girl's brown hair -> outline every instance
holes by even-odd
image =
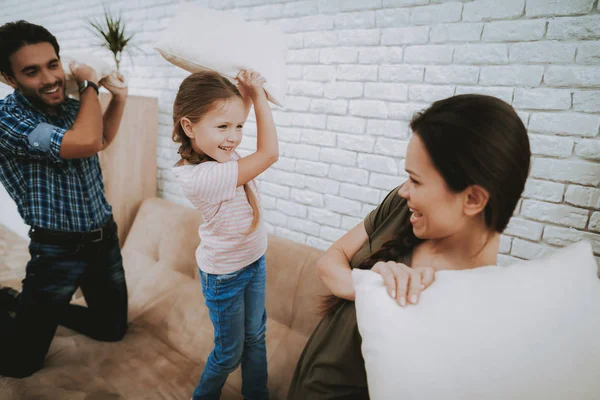
[[[410,128],[422,141],[436,169],[441,175],[451,191],[458,193],[473,185],[479,185],[489,192],[489,200],[483,212],[486,226],[494,232],[503,233],[523,192],[529,171],[531,154],[529,140],[526,128],[512,106],[497,98],[478,94],[464,94],[434,102],[429,108],[415,115],[410,123]],[[397,236],[382,245],[381,249],[373,253],[357,267],[361,269],[370,269],[377,261],[397,261],[400,256],[411,253],[422,240],[415,236],[407,214],[406,218],[401,222]],[[327,297],[322,306],[322,310],[326,315],[335,312],[345,301],[332,295]]]
[[[188,118],[193,125],[199,122],[205,114],[211,111],[222,102],[237,97],[243,100],[242,95],[233,83],[216,72],[207,71],[193,74],[184,79],[180,86],[173,105],[173,119],[174,127],[172,135],[173,141],[181,144],[178,150],[181,159],[193,164],[198,164],[208,161],[216,161],[207,155],[198,153],[192,148],[192,139],[186,135],[181,123],[182,118]],[[253,220],[248,232],[253,232],[257,228],[260,221],[260,209],[256,195],[246,182],[244,189],[249,203],[253,211]]]

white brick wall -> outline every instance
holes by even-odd
[[[324,249],[362,219],[390,189],[404,181],[404,157],[409,136],[408,123],[412,114],[438,99],[461,93],[491,94],[511,103],[529,128],[534,160],[521,206],[502,237],[500,263],[504,264],[538,256],[583,238],[592,241],[596,255],[600,257],[600,81],[600,11],[594,0],[479,0],[469,1],[419,0],[203,0],[196,3],[279,26],[288,37],[288,87],[287,109],[274,108],[282,156],[277,164],[259,178],[269,232]],[[181,0],[122,0],[111,3],[112,10],[121,9],[141,51],[134,55],[134,67],[126,56],[122,64],[130,80],[131,94],[158,96],[160,109],[158,150],[159,196],[186,204],[168,168],[176,159],[176,147],[170,141],[171,106],[178,86],[186,73],[168,65],[151,47],[169,21]],[[45,26],[56,35],[64,51],[87,51],[94,40],[84,22],[102,14],[102,1],[4,0],[0,23],[22,18]],[[256,129],[253,122],[248,122],[241,150],[245,155],[256,146]],[[109,57],[102,49],[92,48],[93,53]]]

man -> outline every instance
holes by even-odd
[[[0,102],[0,180],[17,205],[20,215],[30,227],[30,260],[27,266],[21,294],[10,288],[0,288],[0,375],[22,377],[30,375],[41,368],[58,324],[68,327],[97,340],[116,341],[123,337],[127,328],[127,290],[115,223],[112,217],[111,207],[107,202],[97,153],[107,147],[116,137],[128,93],[127,89],[103,83],[113,96],[103,116],[98,96],[98,79],[93,69],[85,65],[71,66],[80,91],[80,102],[65,97],[65,74],[59,57],[59,46],[54,36],[43,27],[22,20],[0,26],[0,71],[15,91]],[[68,304],[79,286],[82,291],[88,307]]]

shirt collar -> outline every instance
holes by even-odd
[[[15,89],[13,93],[16,100],[20,105],[28,107],[37,112],[47,116],[56,118],[64,115],[65,110],[65,106],[67,102],[68,98],[65,98],[65,101],[57,107],[55,109],[56,113],[46,111],[42,111],[31,102],[26,96],[22,94],[19,90]]]

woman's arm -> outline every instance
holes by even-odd
[[[335,296],[348,300],[355,301],[355,292],[351,272],[350,261],[368,238],[364,223],[365,222],[361,222],[335,242],[330,247],[317,263],[318,276]]]
[[[368,238],[364,223],[362,221],[334,243],[318,261],[317,266],[319,277],[335,296],[351,301],[355,301],[355,292],[353,284],[350,261]],[[404,306],[408,303],[416,304],[422,291],[434,281],[435,270],[431,267],[411,268],[406,265],[392,261],[384,262],[376,262],[371,270],[382,275],[385,284],[391,297],[395,299],[399,305]]]

